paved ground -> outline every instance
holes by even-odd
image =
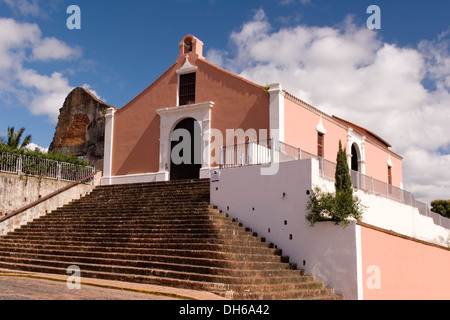
[[[0,300],[184,300],[222,300],[223,298],[208,292],[181,289],[151,285],[94,279],[85,278],[81,278],[80,289],[69,289],[67,285],[68,276],[53,275],[7,270],[0,270]]]

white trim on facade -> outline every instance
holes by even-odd
[[[199,124],[201,129],[202,141],[202,166],[200,170],[200,178],[209,178],[210,161],[211,121],[211,110],[214,105],[213,101],[169,108],[163,108],[156,111],[160,117],[160,139],[159,176],[165,175],[165,180],[169,180],[170,174],[170,162],[171,140],[171,134],[177,123],[186,118],[194,118]]]
[[[327,132],[323,124],[322,120],[322,116],[320,116],[319,124],[316,126],[316,130],[321,133],[325,135]]]
[[[347,150],[348,164],[351,169],[351,162],[352,154],[351,149],[353,144],[354,144],[358,147],[357,151],[358,155],[359,153],[360,159],[358,159],[358,165],[359,171],[362,175],[366,173],[366,164],[365,149],[365,145],[366,137],[358,132],[352,129],[353,128],[348,128],[347,133]]]
[[[387,162],[388,167],[392,168],[393,167],[393,163],[392,163],[390,155],[389,156]]]
[[[145,183],[161,181],[167,181],[168,179],[165,174],[166,173],[145,173],[143,174],[133,174],[109,177],[107,181],[106,180],[102,180],[102,185],[128,184],[137,183]]]
[[[362,260],[362,252],[361,231],[361,226],[356,224],[355,228],[356,258],[356,262],[357,268],[356,267],[357,275],[357,299],[359,300],[363,300],[363,290],[364,286],[363,279]]]
[[[284,141],[285,129],[285,115],[284,98],[285,94],[280,83],[272,83],[268,91],[270,96],[269,117],[270,137],[278,141]]]
[[[191,65],[189,61],[189,57],[186,53],[185,58],[186,59],[184,64],[180,69],[176,70],[177,75],[178,75],[177,80],[178,82],[177,87],[176,104],[177,106],[181,105],[179,103],[180,83],[180,76],[186,74],[192,73],[196,73],[196,72],[198,68],[199,67]]]
[[[114,125],[114,117],[116,110],[115,108],[108,108],[105,115],[105,129],[104,152],[104,158],[103,177],[101,181],[101,185],[107,184],[111,184],[112,164],[113,147]]]
[[[324,118],[334,124],[344,129],[348,129],[348,126],[347,126],[325,113],[312,106],[300,99],[294,96],[288,92],[284,91],[284,96],[291,101],[321,117]]]
[[[191,65],[189,61],[189,56],[187,55],[185,56],[186,60],[183,66],[175,72],[179,75],[192,73],[196,72],[198,67],[196,66]]]

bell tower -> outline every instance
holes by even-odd
[[[186,35],[183,39],[179,44],[179,56],[185,56],[192,53],[196,54],[198,57],[203,59],[203,42],[198,39],[192,35]]]

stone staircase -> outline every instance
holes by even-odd
[[[87,277],[136,282],[209,291],[235,299],[343,299],[321,283],[315,281],[313,276],[305,275],[284,257],[279,250],[213,207],[209,203],[209,180],[184,180],[180,181],[98,187],[90,194],[30,223],[0,239],[0,268],[16,269],[35,272],[66,274],[69,266],[76,265],[80,268],[82,277]]]

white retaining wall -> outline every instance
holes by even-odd
[[[364,212],[362,222],[420,240],[426,241],[435,244],[446,247],[450,247],[450,230],[435,223],[432,217],[426,216],[420,213],[418,208],[392,200],[384,196],[372,194],[372,193],[359,190],[355,193],[361,200],[362,204],[367,207]],[[334,192],[334,183],[331,179],[323,178],[316,174],[312,176],[312,182],[314,186],[319,186],[321,189]]]
[[[306,193],[317,186],[329,191],[334,191],[334,182],[330,179],[320,177],[318,161],[314,159],[303,160],[280,163],[278,173],[274,175],[261,175],[262,166],[250,166],[217,170],[219,174],[213,174],[211,181],[211,203],[252,230],[276,245],[294,262],[308,274],[313,274],[317,280],[323,281],[328,286],[334,288],[337,293],[343,294],[345,299],[359,299],[362,293],[361,282],[362,277],[361,262],[361,240],[360,227],[353,221],[345,228],[329,222],[320,222],[311,227],[305,217],[307,212],[306,207],[310,195]],[[363,215],[363,222],[412,237],[445,246],[450,246],[450,230],[435,224],[432,218],[420,214],[418,209],[386,198],[357,190],[357,195],[362,199],[362,203],[367,207]]]
[[[4,205],[5,213],[9,214],[21,208],[62,188],[71,184],[70,182],[64,182],[48,179],[33,177],[28,177],[22,178],[16,175],[2,173],[0,176],[2,183],[0,191],[0,203]],[[26,224],[31,221],[84,196],[93,190],[100,180],[101,172],[98,172],[94,179],[94,185],[80,184],[49,199],[7,220],[0,223],[0,235],[5,235]]]
[[[291,262],[297,263],[299,268],[304,269],[307,274],[313,274],[317,280],[324,281],[327,286],[334,288],[337,293],[343,294],[346,299],[357,299],[357,280],[356,227],[353,223],[347,228],[336,226],[332,223],[318,223],[313,228],[305,218],[307,202],[309,198],[307,191],[311,190],[313,162],[309,160],[305,160],[280,163],[279,172],[275,175],[264,176],[260,174],[261,166],[253,166],[225,169],[220,171],[219,181],[211,181],[211,203],[218,206],[222,211],[239,220],[244,226],[249,227],[260,236],[273,243],[283,250],[283,255],[289,256]]]

